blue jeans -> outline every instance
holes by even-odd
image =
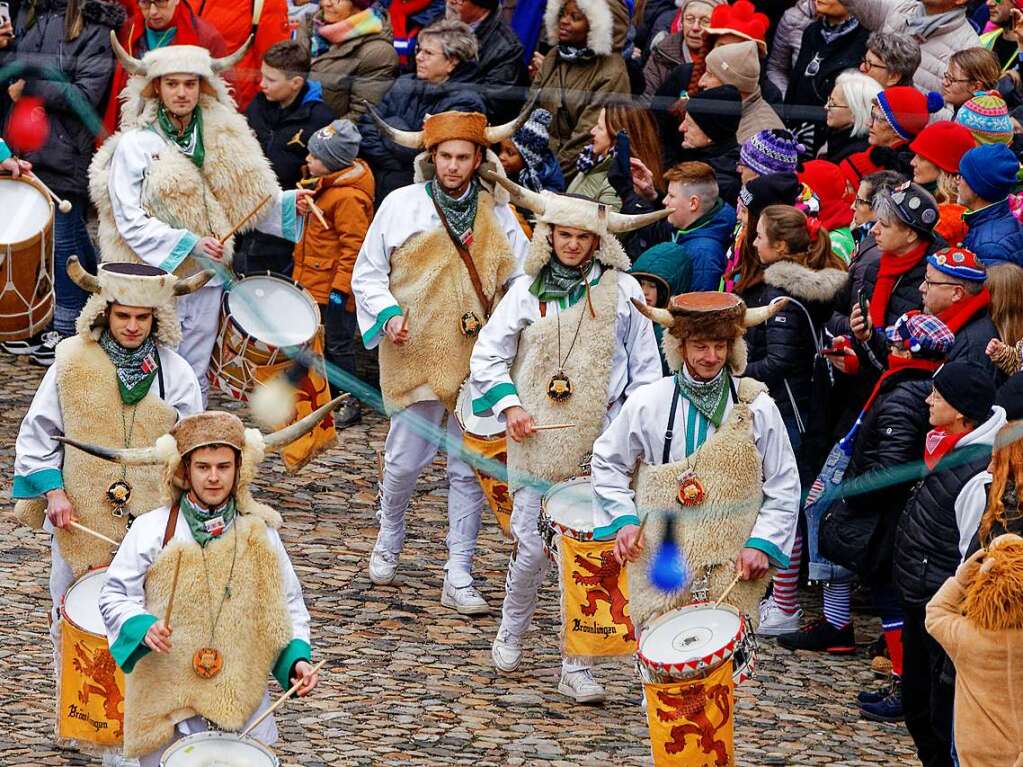
[[[807,526],[807,538],[806,547],[808,562],[808,577],[810,581],[842,582],[850,580],[855,576],[851,571],[824,558],[820,552],[819,535],[821,521],[832,502],[832,493],[841,483],[851,458],[837,442],[830,452],[821,471],[808,494],[804,510]]]
[[[95,274],[97,266],[96,253],[86,228],[87,196],[73,196],[68,198],[73,208],[66,214],[55,212],[54,231],[55,293],[54,327],[63,337],[75,334],[75,322],[90,295],[79,287],[68,277],[67,262],[71,256],[76,256],[86,270]]]

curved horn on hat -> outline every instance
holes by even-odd
[[[765,322],[778,313],[788,302],[788,297],[781,297],[774,300],[766,306],[751,309],[747,308],[744,315],[743,322],[743,326],[748,328]]]
[[[272,433],[264,436],[264,446],[267,451],[280,450],[303,436],[310,431],[329,413],[351,395],[341,394],[315,411],[296,422]]]
[[[407,131],[394,128],[385,121],[368,101],[363,100],[363,104],[381,132],[383,133],[394,143],[407,148],[420,151],[423,147],[423,131]]]
[[[87,272],[81,264],[76,256],[70,256],[67,262],[67,271],[68,275],[77,286],[90,293],[96,293],[100,292],[101,288],[97,277]]]
[[[674,325],[675,319],[669,310],[661,308],[652,307],[636,298],[632,298],[631,301],[638,311],[653,322],[661,325],[666,328],[670,329]]]
[[[185,279],[177,281],[174,286],[174,295],[179,297],[190,294],[202,287],[214,277],[215,273],[211,270],[204,270]]]
[[[76,440],[65,436],[55,436],[56,440],[63,444],[72,446],[82,451],[105,460],[126,465],[142,465],[161,464],[163,460],[158,450],[155,446],[143,448],[110,448]]]
[[[543,196],[539,193],[532,191],[489,169],[481,167],[479,171],[480,176],[489,183],[495,183],[501,186],[509,192],[512,201],[515,205],[529,209],[540,217],[544,214],[546,206]]]
[[[671,214],[672,209],[664,209],[648,213],[631,215],[623,214],[613,211],[608,212],[608,231],[613,234],[626,233],[649,225],[667,217]]]
[[[114,51],[123,68],[132,75],[145,73],[145,67],[140,59],[135,58],[128,53],[119,42],[116,32],[111,29],[110,34],[111,44]]]
[[[245,43],[233,53],[221,58],[211,58],[211,68],[215,73],[227,70],[232,68],[246,55],[254,40],[254,35],[250,34]]]
[[[516,118],[511,121],[501,125],[485,128],[485,137],[489,145],[496,144],[503,140],[511,138],[514,133],[528,120],[540,96],[540,92],[538,89]]]

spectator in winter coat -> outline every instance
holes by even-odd
[[[707,40],[710,49],[744,41],[751,41],[756,43],[760,60],[760,88],[765,99],[772,104],[780,104],[784,96],[767,77],[764,63],[767,55],[767,35],[771,22],[767,15],[758,11],[756,6],[748,0],[736,0],[731,4],[721,4],[713,10],[707,33]]]
[[[964,154],[975,146],[973,137],[969,130],[957,123],[949,121],[940,121],[929,124],[908,147],[914,154],[911,164],[913,169],[913,181],[921,185],[935,197],[939,210],[939,222],[934,229],[947,243],[961,243],[966,235],[967,227],[963,219],[966,207],[958,203],[958,177],[960,161]]]
[[[398,71],[398,56],[393,44],[393,29],[385,10],[366,0],[321,0],[319,9],[297,32],[297,39],[309,48],[312,58],[310,79],[321,84],[324,100],[336,116],[356,120],[365,112],[364,100],[372,105],[378,104],[392,85]]]
[[[873,31],[867,39],[867,50],[860,65],[860,71],[875,80],[884,89],[896,86],[909,86],[913,84],[913,79],[921,63],[921,55],[920,44],[912,35],[898,32]]]
[[[699,80],[700,88],[704,89],[726,85],[734,86],[738,90],[742,100],[742,111],[737,136],[738,143],[742,144],[759,132],[774,129],[783,129],[783,123],[775,110],[763,97],[759,83],[760,77],[760,62],[756,43],[749,41],[716,46],[705,58],[706,71]]]
[[[497,149],[498,155],[507,176],[518,184],[536,192],[545,191],[564,192],[566,184],[559,165],[549,147],[549,136],[548,129],[552,119],[550,113],[541,108],[537,108],[511,138],[503,141]]]
[[[987,278],[985,283],[991,294],[990,315],[998,333],[998,338],[989,342],[986,352],[996,366],[1007,376],[1012,376],[1023,369],[1023,268],[1011,263],[1003,262],[987,267]]]
[[[645,252],[637,259],[629,272],[641,285],[647,305],[665,309],[671,296],[691,291],[692,262],[683,249],[679,249],[671,241],[656,245]],[[654,332],[661,358],[662,375],[671,375],[661,344],[664,327],[654,322]]]
[[[1000,71],[1004,73],[1016,68],[1019,60],[1019,48],[1018,41],[1013,28],[1014,22],[1012,11],[1016,6],[1011,2],[991,2],[987,4],[989,15],[987,30],[980,35],[981,46],[995,54]]]
[[[767,75],[780,92],[784,94],[788,88],[795,63],[799,56],[803,32],[817,18],[814,0],[799,0],[785,11],[777,25],[767,61],[766,69]]]
[[[990,144],[972,149],[963,155],[959,167],[958,202],[966,208],[963,218],[969,230],[962,243],[986,264],[1006,261],[1023,266],[1023,227],[1010,211],[1008,197],[1021,166],[1009,148],[1002,144]]]
[[[722,0],[683,0],[679,10],[680,28],[656,43],[651,51],[644,68],[644,88],[642,99],[644,103],[654,108],[655,112],[670,107],[674,100],[665,99],[666,103],[652,103],[657,92],[671,73],[684,65],[688,65],[688,70],[677,78],[685,85],[682,89],[692,96],[698,89],[698,83],[705,69],[705,59],[708,49],[706,30],[714,7],[721,4]]]
[[[246,117],[275,173],[282,189],[294,189],[302,177],[302,168],[306,159],[308,141],[315,132],[333,121],[333,112],[322,100],[320,83],[308,80],[310,61],[309,51],[298,41],[288,40],[273,44],[263,57],[260,91],[246,109]],[[236,246],[235,267],[242,275],[270,271],[285,275],[291,275],[293,242],[259,232],[254,231],[245,234]]]
[[[824,143],[817,156],[837,164],[851,155],[868,149],[868,130],[874,101],[882,88],[876,81],[856,70],[847,70],[838,75],[825,107],[826,113],[826,126],[823,133]]]
[[[689,99],[686,114],[679,128],[683,137],[681,159],[685,162],[699,161],[710,165],[715,173],[721,198],[732,206],[737,201],[740,184],[740,178],[737,169],[740,148],[735,139],[741,117],[741,98],[738,90],[732,86],[725,85],[701,91]]]
[[[456,0],[458,19],[467,24],[473,29],[478,41],[480,76],[479,80],[488,105],[488,114],[491,124],[505,123],[515,118],[521,109],[523,94],[528,84],[523,58],[523,48],[515,33],[501,15],[499,0]]]

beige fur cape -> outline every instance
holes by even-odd
[[[736,560],[754,525],[763,500],[762,462],[754,441],[752,416],[749,405],[767,387],[751,379],[738,379],[738,399],[724,423],[694,454],[679,462],[660,465],[641,465],[635,479],[636,505],[642,515],[651,514],[645,530],[644,547],[641,557],[629,566],[630,612],[637,626],[643,626],[670,610],[692,602],[688,589],[667,595],[651,585],[648,575],[651,560],[664,536],[665,516],[657,511],[675,512],[675,539],[686,558],[690,573],[695,580],[707,577],[709,598],[714,599],[723,593],[734,577]],[[758,606],[771,572],[758,581],[740,582],[725,601],[750,616],[755,630],[759,613]],[[677,501],[677,476],[693,465],[706,493],[706,500],[698,506],[682,508]],[[683,399],[679,408],[688,406]]]
[[[396,300],[409,314],[409,340],[399,348],[384,338],[379,347],[380,380],[386,412],[391,415],[418,401],[438,399],[453,411],[459,389],[469,372],[469,360],[476,339],[463,336],[460,330],[461,317],[471,310],[483,321],[486,314],[473,288],[467,269],[444,228],[440,227],[416,234],[395,250],[391,257],[390,290]],[[516,265],[511,246],[494,212],[493,198],[488,192],[481,191],[469,250],[482,284],[483,292],[497,304],[500,289],[514,271]]]

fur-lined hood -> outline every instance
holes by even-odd
[[[587,39],[587,46],[600,56],[606,56],[623,46],[616,39],[615,20],[608,0],[576,0],[578,7],[588,20],[589,28]],[[548,41],[553,45],[557,45],[558,35],[558,19],[566,0],[549,0],[545,9],[544,20]]]
[[[814,270],[793,261],[779,261],[767,267],[764,274],[764,279],[767,284],[785,291],[797,300],[819,303],[831,303],[848,282],[848,274],[842,270],[831,268]]]

